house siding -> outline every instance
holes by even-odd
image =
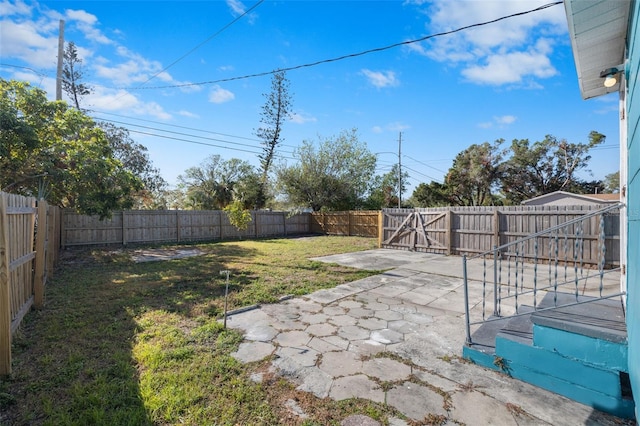
[[[627,158],[628,176],[627,182],[628,198],[627,202],[628,226],[627,259],[627,319],[629,372],[634,396],[637,402],[640,398],[640,127],[640,84],[638,80],[640,68],[640,39],[640,2],[633,2],[630,20],[627,73],[627,116],[628,120],[627,139],[628,154]],[[636,418],[640,418],[639,408],[640,404],[636,404]]]

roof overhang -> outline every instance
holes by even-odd
[[[624,63],[626,41],[631,4],[631,0],[565,0],[564,2],[571,41],[581,94],[584,100],[620,90],[619,83],[609,88],[604,87],[600,73],[604,70]]]

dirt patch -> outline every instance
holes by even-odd
[[[160,261],[178,259],[197,256],[204,254],[200,249],[175,249],[159,248],[157,249],[143,249],[134,251],[131,255],[133,261],[137,263],[144,262]]]

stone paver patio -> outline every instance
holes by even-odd
[[[461,258],[416,253],[375,250],[316,259],[369,269],[395,268],[382,274],[301,297],[243,312],[229,317],[227,326],[243,330],[246,338],[234,355],[241,362],[255,362],[271,356],[273,371],[295,383],[299,389],[323,398],[327,397],[339,400],[357,397],[388,404],[407,417],[390,419],[392,425],[406,425],[408,419],[420,422],[431,416],[443,416],[449,424],[541,425],[619,424],[617,419],[555,394],[466,362],[459,357],[464,343],[464,313],[462,280],[459,276]],[[344,424],[374,424],[365,415],[345,419]]]

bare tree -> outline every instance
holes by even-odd
[[[82,60],[78,55],[77,49],[74,42],[69,42],[66,47],[64,53],[64,61],[62,75],[62,88],[73,101],[76,108],[80,111],[80,99],[85,96],[91,93],[92,89],[87,85],[81,82],[83,77],[82,66]]]
[[[289,92],[289,82],[284,71],[276,71],[273,75],[271,83],[271,92],[265,95],[266,101],[262,108],[260,123],[261,121],[262,125],[256,130],[256,136],[263,141],[263,152],[259,155],[261,166],[261,182],[260,195],[257,208],[262,208],[266,203],[266,189],[268,178],[268,174],[272,165],[276,149],[282,142],[281,132],[284,121],[290,117],[291,99]]]

